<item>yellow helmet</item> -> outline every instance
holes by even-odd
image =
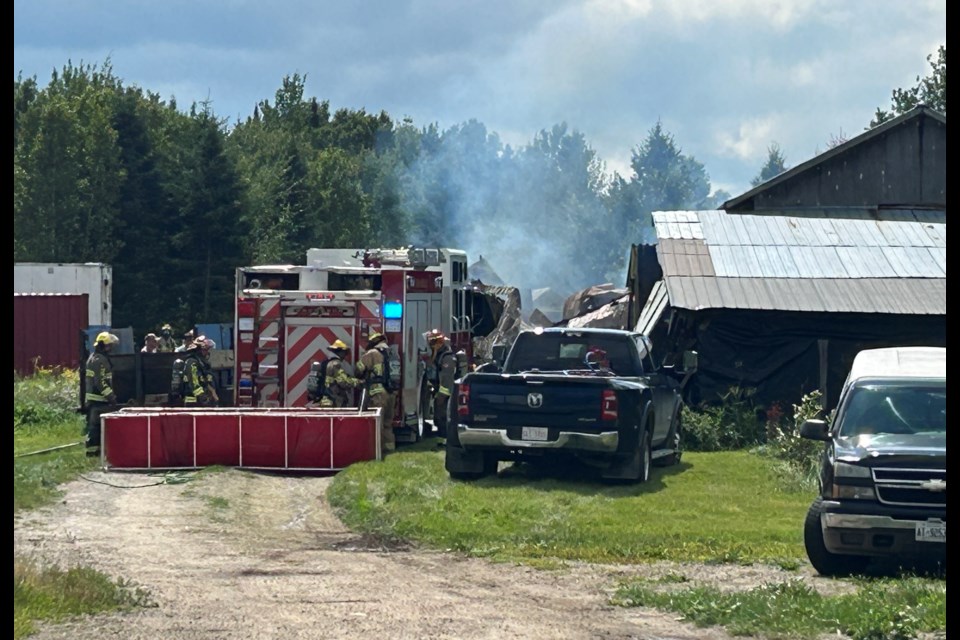
[[[349,351],[348,345],[341,340],[337,339],[330,345],[329,349],[332,351]]]
[[[95,345],[111,345],[119,343],[119,338],[114,334],[105,331],[98,334],[95,339]]]
[[[368,340],[368,345],[372,346],[386,339],[384,335],[375,330],[372,330],[369,335]]]

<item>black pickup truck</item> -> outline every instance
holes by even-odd
[[[649,338],[636,332],[608,329],[547,328],[520,332],[502,364],[492,363],[482,370],[469,373],[459,381],[455,406],[451,406],[446,446],[445,466],[450,476],[457,479],[475,479],[495,472],[500,460],[524,461],[554,457],[572,456],[600,468],[603,478],[644,482],[649,478],[651,464],[673,465],[680,461],[682,386],[696,369],[696,352],[684,352],[682,368],[657,366],[652,359]]]

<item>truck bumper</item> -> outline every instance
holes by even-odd
[[[945,542],[917,541],[916,536],[917,527],[928,519],[902,519],[884,515],[827,512],[821,513],[821,526],[825,546],[830,553],[882,556],[936,557],[945,554]],[[939,521],[941,519],[933,517],[929,520]],[[828,509],[831,503],[825,503]]]
[[[585,433],[560,431],[556,440],[540,441],[510,439],[507,429],[475,428],[458,425],[458,437],[461,446],[467,448],[475,447],[480,448],[495,448],[558,449],[607,453],[617,453],[619,441],[619,434],[616,430],[597,433]]]

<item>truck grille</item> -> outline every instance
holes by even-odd
[[[878,498],[881,503],[892,505],[924,507],[946,507],[946,469],[874,468],[872,471]]]

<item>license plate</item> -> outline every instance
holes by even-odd
[[[915,538],[917,541],[938,542],[946,542],[946,522],[936,521],[918,522],[916,526]]]
[[[522,440],[544,441],[548,440],[548,429],[543,427],[522,427]]]

